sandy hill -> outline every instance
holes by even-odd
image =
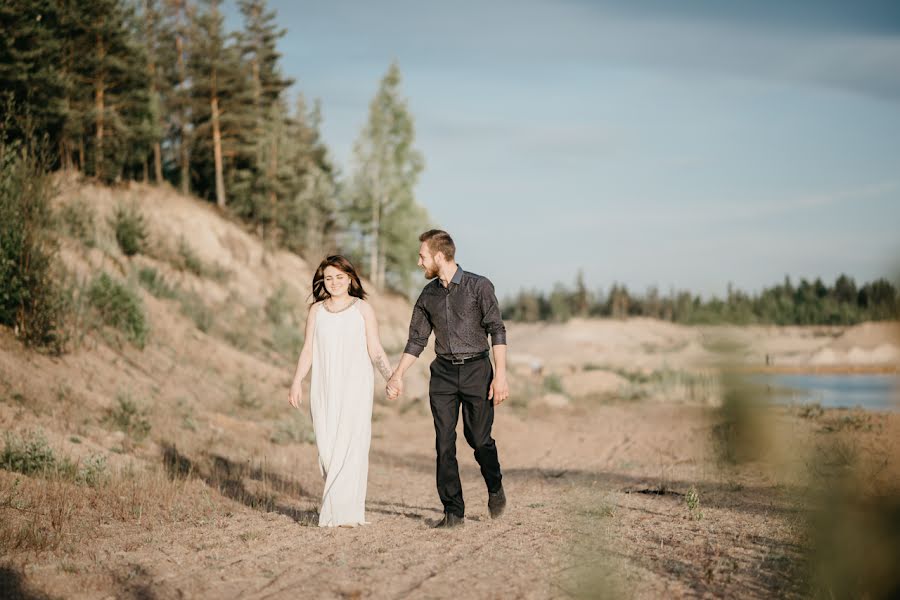
[[[142,304],[150,331],[142,349],[111,328],[97,325],[98,318],[88,306],[80,306],[70,352],[58,358],[25,351],[9,330],[0,330],[0,394],[35,410],[24,410],[14,402],[0,404],[3,429],[41,429],[55,446],[77,457],[96,452],[132,450],[136,455],[158,460],[161,440],[189,448],[214,436],[235,453],[257,453],[274,439],[301,440],[309,436],[306,411],[289,413],[286,396],[299,351],[317,258],[308,259],[268,245],[209,204],[179,194],[168,188],[133,184],[123,188],[109,188],[62,179],[55,205],[64,220],[80,220],[76,232],[64,237],[59,253],[68,272],[66,284],[84,292],[101,272],[133,290]],[[363,281],[379,319],[382,341],[388,352],[397,357],[405,341],[411,305],[405,297],[379,292]],[[129,258],[119,249],[110,222],[117,208],[135,206],[143,216],[149,234],[143,252]],[[121,410],[123,402],[143,414],[151,429],[146,442],[130,444],[121,430],[108,425],[109,415]],[[424,360],[410,379],[410,401],[424,396]]]

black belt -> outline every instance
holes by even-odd
[[[460,358],[452,356],[437,355],[437,357],[447,362],[449,362],[455,365],[462,365],[472,361],[484,359],[489,356],[489,350],[485,350],[485,351],[472,355]]]

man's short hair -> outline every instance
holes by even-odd
[[[426,242],[432,254],[442,253],[447,261],[454,260],[456,247],[450,235],[445,231],[436,229],[432,229],[421,234],[419,237],[419,242]]]

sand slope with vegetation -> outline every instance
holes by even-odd
[[[513,395],[497,412],[495,427],[510,505],[502,520],[491,521],[478,468],[461,434],[458,453],[467,504],[466,527],[439,533],[427,528],[441,517],[434,485],[433,427],[427,406],[427,350],[409,376],[407,397],[390,405],[377,385],[366,528],[329,530],[313,527],[322,486],[307,409],[289,411],[286,396],[300,344],[314,262],[268,245],[206,203],[140,183],[114,189],[62,179],[55,203],[64,237],[59,251],[77,317],[68,326],[67,352],[59,356],[27,350],[10,329],[0,328],[0,426],[6,433],[0,464],[0,596],[12,598],[169,598],[662,597],[801,597],[819,589],[840,590],[844,582],[821,577],[821,567],[850,564],[862,543],[876,540],[884,556],[900,556],[889,515],[900,494],[900,427],[896,415],[808,408],[774,410],[758,421],[722,403],[723,391],[738,391],[718,371],[723,354],[747,364],[814,364],[823,351],[853,361],[884,358],[896,343],[891,327],[866,325],[853,328],[686,327],[647,319],[583,321],[534,325],[508,323]],[[407,298],[371,290],[386,347],[395,361],[402,350],[411,308]],[[146,236],[129,257],[115,231],[135,209],[145,222]],[[878,591],[897,580],[876,564],[854,565]],[[822,540],[841,539],[845,554],[819,556]],[[824,514],[830,527],[811,526]]]

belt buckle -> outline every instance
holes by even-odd
[[[466,360],[465,358],[461,359],[457,359],[453,358],[455,359],[451,359],[451,364],[456,365],[461,365],[465,364]]]

